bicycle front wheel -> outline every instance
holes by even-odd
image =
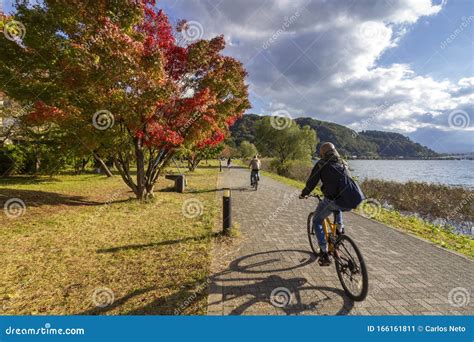
[[[312,221],[314,213],[310,213],[307,220],[307,230],[310,246],[316,257],[320,254],[320,250],[317,238],[313,226]]]
[[[368,274],[364,259],[360,251],[354,241],[346,235],[342,235],[337,240],[334,247],[334,257],[336,265],[337,274],[342,286],[348,297],[355,301],[361,301],[366,298],[368,291]]]

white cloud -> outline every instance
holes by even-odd
[[[218,5],[211,1],[169,1],[169,6],[183,17],[200,21],[203,25],[208,36],[222,33],[237,44],[228,44],[227,53],[240,59],[245,65],[249,73],[250,90],[260,103],[267,103],[263,112],[270,113],[276,109],[286,108],[293,117],[303,115],[344,124],[354,128],[391,130],[408,133],[421,129],[443,126],[448,129],[447,114],[457,108],[465,108],[472,116],[474,77],[463,78],[457,82],[449,80],[435,80],[428,76],[417,75],[408,64],[379,65],[379,59],[385,51],[396,48],[400,40],[421,17],[436,15],[442,10],[444,4],[433,5],[430,0],[330,1],[286,0],[257,2],[250,0],[224,0]],[[262,47],[295,12],[297,16],[266,48]]]
[[[430,0],[418,0],[414,1],[410,0],[399,1],[398,6],[394,6],[394,11],[389,14],[387,19],[392,22],[399,23],[414,23],[422,16],[427,16],[437,14],[441,10],[445,3],[445,1],[438,5],[433,5]]]

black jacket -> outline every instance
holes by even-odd
[[[311,174],[306,183],[306,185],[302,192],[303,197],[309,195],[317,185],[320,179],[322,182],[322,191],[325,197],[332,200],[336,199],[339,195],[339,191],[338,188],[341,177],[347,170],[343,161],[338,158],[332,158],[328,160],[322,158],[316,163],[311,172]]]

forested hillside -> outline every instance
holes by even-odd
[[[403,135],[398,133],[378,131],[365,131],[357,133],[345,126],[334,123],[322,121],[311,118],[296,118],[294,121],[301,127],[307,125],[314,129],[320,142],[329,141],[334,143],[342,154],[346,156],[351,156],[377,158],[397,158],[401,157],[406,158],[425,158],[436,157],[438,154],[432,150],[413,141]],[[245,140],[255,144],[258,138],[255,133],[255,123],[262,117],[254,114],[247,114],[237,121],[231,129],[230,144],[240,145]]]

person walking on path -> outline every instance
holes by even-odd
[[[231,167],[231,163],[232,161],[230,156],[227,160],[227,167],[228,169]]]

